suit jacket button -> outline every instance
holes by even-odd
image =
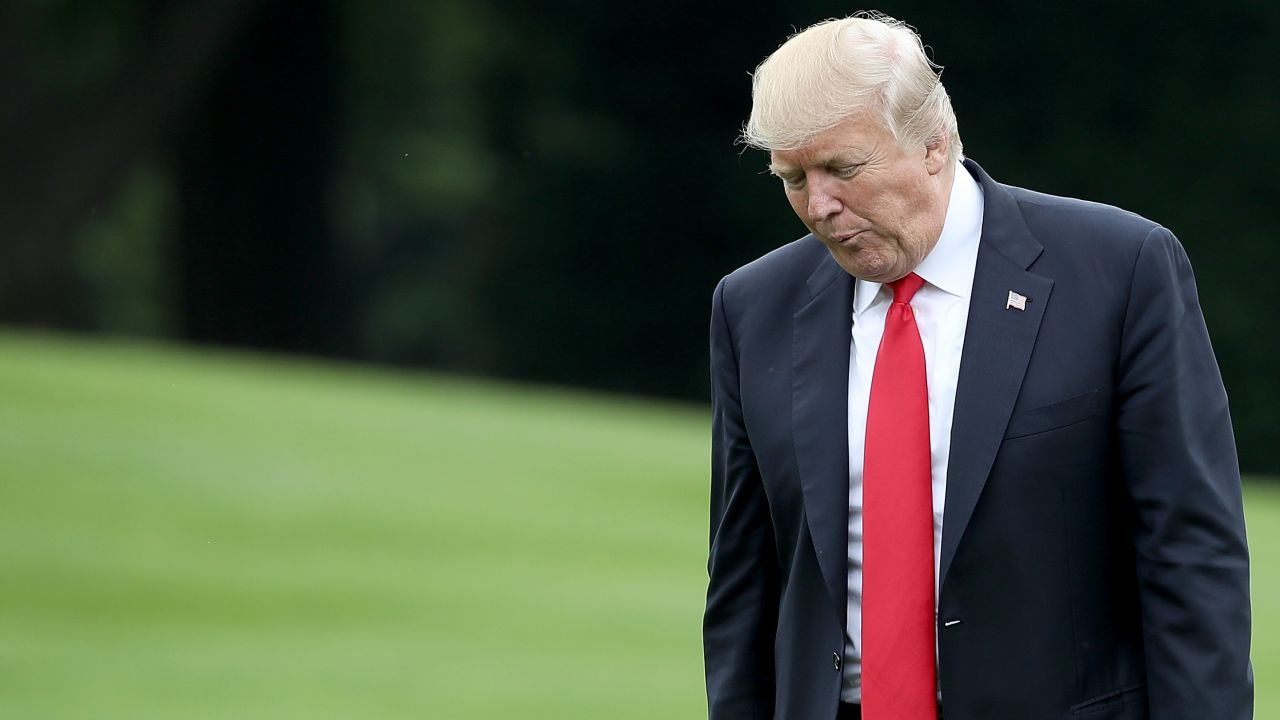
[[[842,663],[842,659],[840,653],[833,653],[832,657],[834,669],[838,671],[841,669]]]

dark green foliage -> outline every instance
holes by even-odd
[[[756,5],[438,0],[415,2],[248,3],[233,17],[233,0],[187,0],[164,8],[222,10],[217,53],[191,55],[182,97],[153,112],[162,130],[129,139],[128,161],[94,165],[99,188],[42,224],[9,210],[10,237],[71,227],[77,260],[46,252],[47,293],[26,293],[43,312],[3,310],[6,319],[129,331],[186,332],[187,337],[683,398],[705,398],[705,337],[710,290],[720,275],[803,232],[757,154],[733,144],[749,108],[750,71],[794,29],[859,8],[814,0]],[[1205,312],[1232,400],[1244,467],[1257,471],[1280,470],[1279,310],[1268,276],[1280,263],[1273,203],[1280,150],[1269,140],[1280,112],[1268,61],[1280,47],[1280,5],[1228,0],[1212,5],[994,2],[966,8],[943,2],[891,2],[879,8],[918,26],[944,71],[968,154],[1003,181],[1126,207],[1167,225],[1182,239],[1197,269]],[[17,16],[30,27],[22,73],[57,107],[96,107],[82,99],[118,87],[130,61],[187,25],[158,22],[148,3],[117,0],[82,16],[63,3],[27,3]],[[104,237],[141,253],[142,273],[102,248]],[[115,193],[140,163],[150,190]],[[150,241],[120,242],[122,225],[159,236]],[[70,283],[57,270],[79,267]]]

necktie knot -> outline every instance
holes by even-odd
[[[897,280],[887,283],[894,293],[893,302],[898,303],[900,302],[909,304],[915,293],[924,285],[924,279],[913,272]]]

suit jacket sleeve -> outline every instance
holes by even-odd
[[[1252,673],[1249,662],[1250,630],[1248,562],[1238,467],[1226,396],[1199,305],[1191,269],[1183,248],[1168,230],[1157,227],[1146,237],[1135,264],[1124,325],[1118,371],[1117,422],[1120,458],[1135,513],[1135,543],[1151,714],[1152,719],[1207,718],[1242,720],[1252,717]]]
[[[767,498],[743,417],[740,389],[739,364],[724,299],[726,280],[722,280],[714,293],[711,325],[712,435],[709,572],[703,636],[709,715],[712,720],[772,718],[774,709],[774,646],[780,589],[777,554]]]

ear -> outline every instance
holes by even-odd
[[[948,136],[944,135],[928,141],[925,146],[926,153],[924,159],[926,168],[929,174],[936,175],[949,165],[950,155],[950,144]]]

